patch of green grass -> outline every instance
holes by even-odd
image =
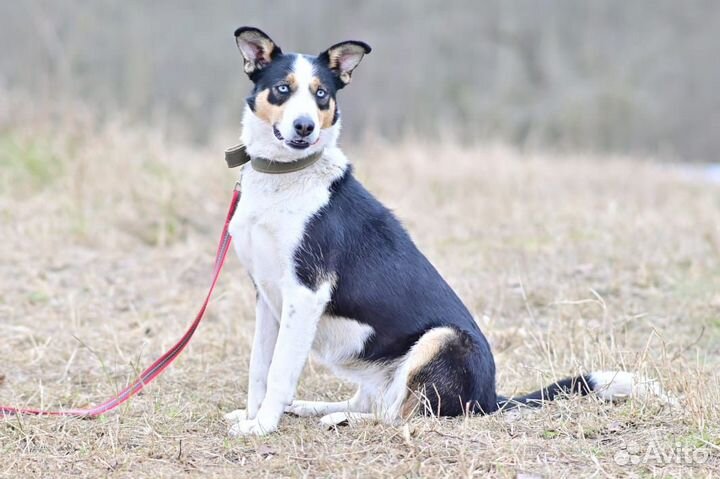
[[[715,446],[720,446],[720,437],[707,432],[702,432],[698,433],[691,433],[677,438],[676,443],[680,446],[686,446],[696,448],[705,448]]]
[[[718,317],[714,312],[710,314],[712,315],[708,317],[707,318],[707,323],[709,330],[710,334],[711,333],[717,334],[720,333],[720,317]],[[1,298],[0,301],[1,303]]]
[[[720,270],[714,268],[704,271],[702,275],[697,273],[691,276],[686,273],[676,275],[674,279],[673,292],[680,297],[701,298],[714,296],[720,288]]]
[[[0,187],[3,191],[18,188],[28,188],[34,190],[53,181],[63,170],[62,164],[57,155],[53,153],[51,145],[42,138],[33,139],[20,137],[12,134],[0,134],[0,179],[1,177]]]
[[[33,291],[28,295],[28,299],[31,304],[35,305],[44,304],[48,302],[50,298],[46,293],[39,291]]]

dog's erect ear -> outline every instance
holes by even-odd
[[[339,79],[342,87],[350,83],[352,73],[362,59],[364,55],[371,52],[371,47],[364,42],[356,41],[345,41],[332,46],[318,56],[319,59],[327,64],[327,65]]]
[[[240,27],[235,32],[236,43],[244,59],[244,70],[249,76],[265,67],[277,56],[282,54],[281,50],[268,35],[256,28],[252,27]]]

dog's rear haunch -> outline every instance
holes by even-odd
[[[251,356],[246,409],[229,414],[232,435],[274,432],[285,411],[302,416],[323,416],[327,425],[348,420],[379,419],[390,423],[418,412],[442,415],[485,414],[522,405],[533,406],[569,393],[594,394],[609,400],[655,390],[655,386],[624,372],[598,372],[560,381],[526,396],[507,398],[496,395],[495,365],[490,346],[468,309],[410,238],[398,219],[358,182],[345,155],[337,146],[341,120],[337,96],[349,83],[363,56],[372,51],[366,43],[354,40],[337,43],[316,56],[286,53],[267,35],[255,27],[238,28],[235,40],[243,56],[244,70],[254,85],[244,107],[242,141],[253,162],[242,166],[241,199],[229,227],[239,259],[251,275],[257,294],[256,325]],[[323,402],[293,400],[299,378],[310,353],[341,378],[358,384],[357,394],[345,401]],[[271,170],[254,169],[253,164],[273,164]]]
[[[601,371],[563,379],[531,393],[510,398],[496,395],[494,387],[487,386],[495,380],[484,369],[483,361],[492,362],[491,358],[477,348],[471,335],[449,328],[436,328],[425,334],[412,349],[408,357],[409,365],[406,383],[409,394],[402,404],[400,415],[405,418],[416,412],[437,416],[454,416],[470,414],[485,414],[512,409],[522,406],[536,407],[545,402],[573,394],[584,395],[595,393],[599,398],[609,401],[623,400],[635,396],[646,396],[648,392],[660,392],[658,384],[628,372],[616,371]],[[477,381],[478,375],[485,377],[486,381]]]

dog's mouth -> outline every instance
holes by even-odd
[[[313,145],[319,141],[319,137],[315,142],[311,143],[309,141],[302,139],[297,139],[285,140],[285,139],[275,125],[273,125],[273,133],[276,138],[292,148],[301,150],[305,149]]]
[[[289,146],[296,149],[305,149],[312,145],[308,142],[304,140],[289,140],[285,143]]]

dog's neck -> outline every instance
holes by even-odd
[[[251,197],[257,194],[274,198],[281,191],[288,192],[293,191],[296,196],[314,192],[320,186],[322,190],[326,190],[336,180],[344,176],[349,166],[349,162],[343,152],[336,146],[322,149],[322,156],[310,166],[296,171],[279,174],[271,174],[256,170],[247,162],[241,169],[241,188],[244,196]]]

